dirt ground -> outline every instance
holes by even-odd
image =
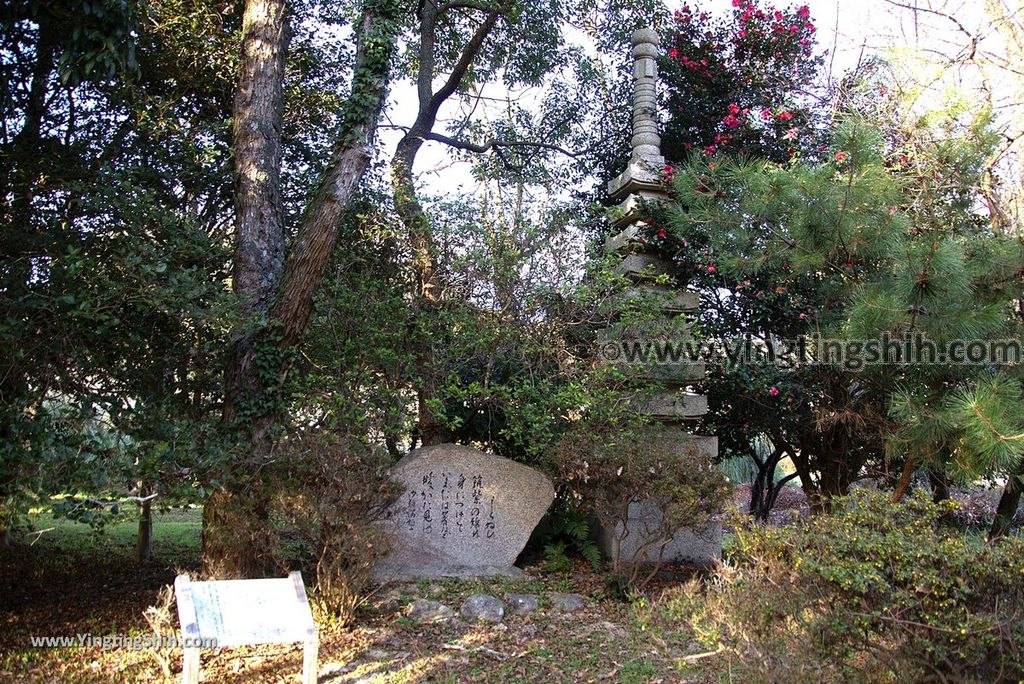
[[[692,665],[686,657],[707,650],[694,641],[673,610],[672,600],[656,598],[693,574],[685,568],[663,571],[649,601],[629,604],[606,596],[603,577],[578,561],[570,571],[553,575],[528,566],[528,579],[419,582],[381,587],[348,629],[320,620],[319,682],[355,683],[430,682],[695,682],[717,680],[702,658]],[[121,635],[138,636],[152,633],[142,614],[180,571],[195,571],[198,559],[198,516],[193,530],[187,521],[168,534],[166,525],[157,525],[156,546],[161,561],[138,566],[132,559],[131,525],[97,537],[74,527],[0,552],[0,682],[180,682],[181,653],[150,650],[32,647],[31,636]],[[301,669],[301,649],[297,645],[205,650],[201,661],[203,682],[298,682]],[[508,615],[498,624],[471,624],[457,615],[464,598],[482,592],[504,599],[511,593],[536,593],[542,606],[530,615]],[[435,600],[453,608],[457,617],[442,623],[421,625],[406,616],[407,605],[416,598]],[[583,608],[572,613],[560,613],[549,603],[551,593],[579,593],[587,599]]]

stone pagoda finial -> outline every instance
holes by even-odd
[[[631,37],[634,62],[633,74],[634,80],[632,118],[632,152],[628,167],[621,175],[609,182],[608,191],[610,198],[619,202],[619,215],[612,223],[621,232],[607,244],[609,249],[615,251],[636,234],[636,224],[639,219],[637,211],[641,200],[662,200],[665,196],[662,186],[662,177],[665,161],[660,150],[661,139],[659,134],[657,90],[658,72],[657,59],[659,52],[660,38],[654,29],[641,29],[633,32]]]
[[[634,78],[632,156],[631,162],[646,161],[664,164],[660,149],[660,139],[657,117],[657,92],[658,68],[656,59],[659,53],[660,39],[656,31],[652,29],[640,29],[632,33],[631,37],[633,48],[632,52],[634,59]]]

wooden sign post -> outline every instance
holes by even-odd
[[[294,571],[286,578],[191,582],[188,575],[179,575],[175,581],[175,593],[184,646],[182,684],[198,684],[200,648],[207,644],[220,648],[243,645],[303,643],[303,684],[316,684],[318,674],[318,636],[300,572]]]

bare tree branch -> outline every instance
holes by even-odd
[[[575,158],[585,154],[588,150],[573,152],[554,144],[535,141],[513,141],[497,139],[493,139],[484,143],[474,143],[469,141],[456,139],[440,133],[432,132],[425,136],[426,140],[444,143],[452,147],[481,154],[500,148],[526,148],[545,149],[555,151],[567,156]]]
[[[497,10],[491,10],[463,49],[459,59],[444,85],[431,97],[429,106],[435,116],[440,107],[457,89],[482,46],[484,41],[493,29],[502,13]],[[432,47],[433,40],[430,41]]]

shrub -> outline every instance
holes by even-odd
[[[660,560],[661,551],[682,527],[699,528],[720,511],[728,495],[728,482],[707,455],[684,445],[682,433],[658,427],[638,427],[631,430],[600,430],[584,424],[564,435],[555,451],[554,460],[563,484],[597,520],[604,530],[616,536],[619,549],[628,534],[643,534],[644,541],[632,557],[624,558],[616,554],[612,558],[612,574],[633,590],[641,589],[656,572],[658,563],[649,563],[649,559]],[[657,520],[649,522],[643,530],[629,529],[629,508],[631,503],[641,503],[661,513]]]
[[[986,545],[980,536],[960,535],[937,523],[952,504],[937,505],[920,497],[895,505],[885,495],[860,489],[841,503],[834,514],[817,516],[795,526],[773,529],[737,519],[736,538],[726,564],[701,592],[695,585],[684,591],[685,616],[710,645],[722,647],[747,681],[1020,681],[1024,676],[1024,539],[1010,538],[997,545]]]
[[[380,523],[399,494],[399,487],[386,475],[390,460],[385,454],[370,449],[356,440],[341,437],[317,435],[300,437],[289,441],[282,461],[288,468],[287,486],[280,497],[281,529],[293,531],[315,567],[316,583],[311,598],[320,611],[345,624],[350,622],[357,608],[365,600],[374,564],[387,553],[386,532]],[[279,548],[288,540],[288,535],[279,535]]]

